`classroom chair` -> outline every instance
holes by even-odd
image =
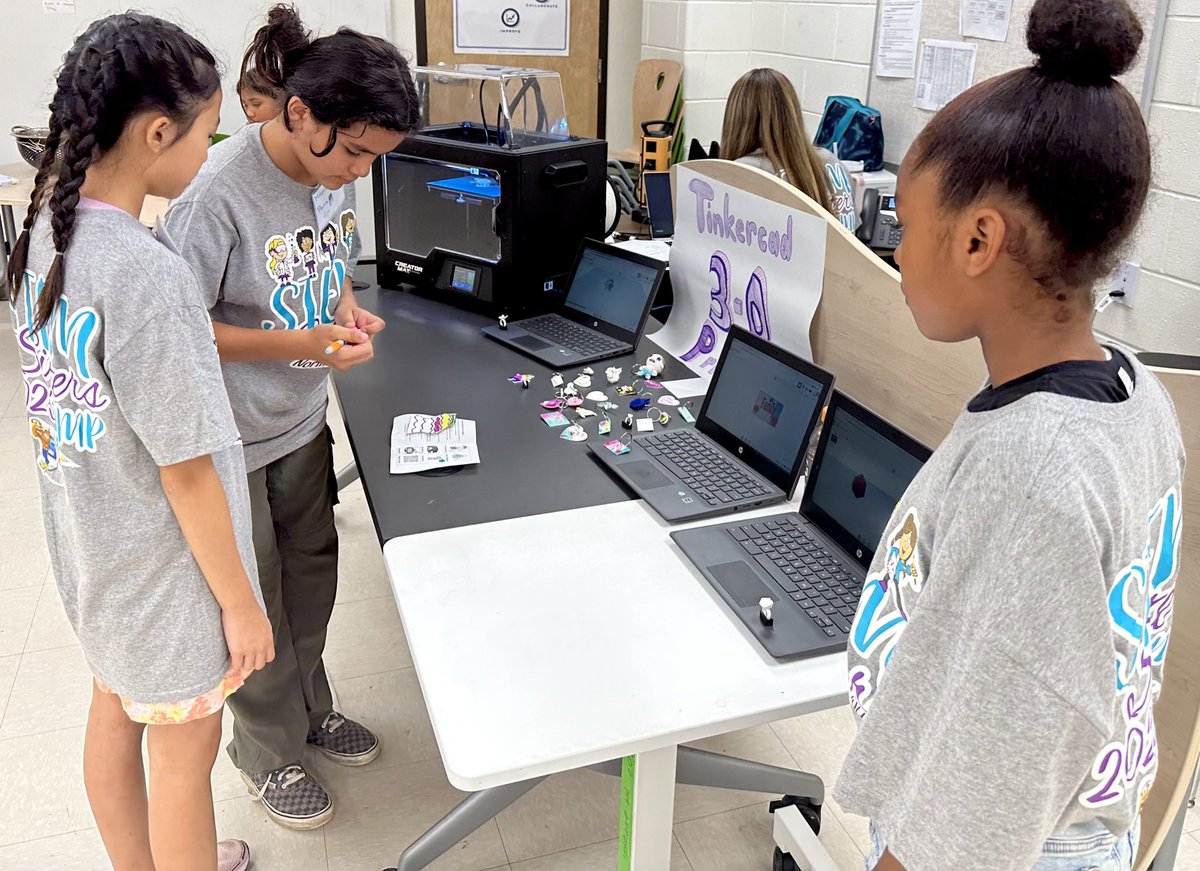
[[[636,71],[632,91],[632,102],[633,112],[630,144],[625,148],[610,152],[610,158],[629,164],[640,165],[642,124],[647,121],[664,120],[677,120],[676,104],[683,73],[681,64],[675,61],[663,59],[645,59],[640,62]]]

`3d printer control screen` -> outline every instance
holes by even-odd
[[[385,230],[387,247],[391,250],[427,258],[435,248],[491,262],[500,261],[501,241],[495,229],[495,214],[501,199],[500,177],[496,171],[393,154],[385,155],[383,166],[387,222]]]

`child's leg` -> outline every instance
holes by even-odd
[[[129,719],[122,707],[119,697],[101,690],[94,684],[85,740],[84,761],[84,779],[90,805],[107,852],[115,871],[156,871],[151,851],[148,823],[147,797],[141,749],[144,726]]]
[[[150,759],[150,785],[149,828],[155,871],[215,871],[217,859],[216,833],[210,779],[221,736],[221,710],[206,717],[180,724],[149,726],[147,741]]]

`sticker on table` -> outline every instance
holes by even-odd
[[[587,434],[581,425],[575,424],[568,427],[560,433],[560,438],[574,442],[580,442],[586,440]]]
[[[636,420],[636,429],[640,432],[649,432],[653,431],[655,421],[642,417]]]
[[[550,413],[540,415],[541,419],[546,423],[546,425],[552,428],[569,425],[570,421],[561,411],[555,411]]]
[[[676,398],[668,394],[664,394],[663,396],[659,397],[658,402],[660,405],[672,407],[676,407],[680,405],[680,401]]]
[[[614,454],[617,455],[622,455],[630,452],[630,447],[620,439],[615,439],[608,442],[604,443],[604,447]]]
[[[663,385],[656,381],[650,379],[646,379],[643,383],[645,387],[650,389],[659,390],[663,389]]]

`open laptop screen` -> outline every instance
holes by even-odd
[[[654,292],[661,270],[585,244],[563,305],[595,320],[614,325],[630,333],[636,332],[650,294]]]
[[[715,374],[703,415],[739,442],[758,453],[788,477],[795,470],[807,446],[819,406],[823,403],[831,376],[824,382],[739,338],[739,330],[727,337],[727,348],[721,368]],[[796,358],[798,366],[804,362]]]
[[[836,391],[827,413],[822,435],[809,477],[801,512],[820,527],[865,567],[869,566],[889,518],[911,482],[930,455],[929,449]]]
[[[668,170],[658,172],[644,172],[642,176],[645,192],[647,211],[653,238],[668,238],[674,235],[674,219],[670,175]]]

